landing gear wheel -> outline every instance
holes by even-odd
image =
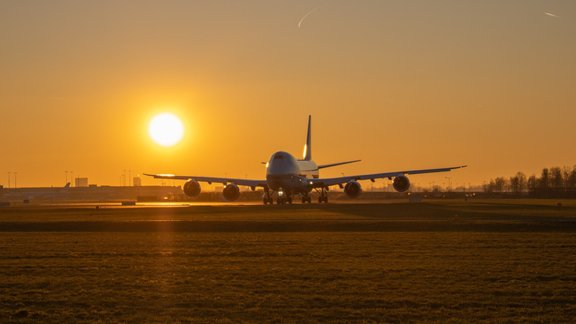
[[[270,194],[269,190],[267,189],[266,189],[263,197],[263,201],[264,205],[271,204],[269,205],[273,205],[274,201]]]
[[[328,203],[328,199],[327,188],[322,188],[320,192],[320,197],[319,195],[318,202],[320,203],[325,202],[323,203]]]

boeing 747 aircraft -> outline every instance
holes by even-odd
[[[312,160],[311,141],[311,116],[309,116],[307,135],[303,157],[300,161],[287,152],[280,151],[273,153],[266,165],[266,178],[261,180],[253,180],[245,179],[165,174],[145,174],[158,179],[166,179],[187,180],[182,189],[187,196],[198,196],[201,191],[199,182],[214,183],[220,183],[224,185],[223,194],[224,198],[229,201],[236,201],[240,195],[239,186],[247,186],[254,190],[259,187],[264,189],[263,204],[273,204],[275,199],[278,204],[292,203],[295,196],[300,196],[302,203],[311,203],[311,194],[313,190],[319,193],[318,202],[328,203],[328,192],[330,186],[337,185],[344,190],[345,194],[352,198],[358,197],[363,192],[359,180],[369,180],[373,182],[377,179],[386,178],[393,180],[393,188],[399,192],[406,192],[410,187],[410,182],[407,175],[439,172],[446,172],[467,166],[459,166],[433,169],[411,170],[337,177],[333,178],[319,178],[320,169],[361,161],[357,160],[318,165]]]

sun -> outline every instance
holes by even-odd
[[[162,146],[167,147],[175,145],[180,142],[184,134],[184,127],[180,119],[176,115],[169,113],[160,113],[152,118],[149,124],[148,131],[150,138],[156,143]]]

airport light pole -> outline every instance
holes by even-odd
[[[11,180],[11,172],[8,172],[8,188],[10,188]]]
[[[17,172],[14,172],[14,188],[17,188]]]

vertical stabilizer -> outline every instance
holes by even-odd
[[[304,148],[303,156],[303,160],[309,161],[312,159],[311,150],[311,115],[309,115],[308,124],[307,135],[306,142]]]

